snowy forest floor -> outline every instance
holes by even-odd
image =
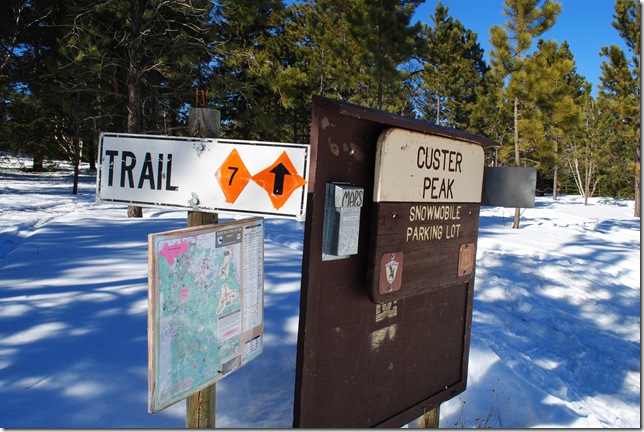
[[[555,202],[551,197],[537,197],[536,208],[524,210],[520,230],[511,230],[513,209],[482,207],[480,221],[473,320],[467,391],[442,405],[440,427],[605,427],[640,428],[640,220],[633,217],[633,201],[593,197],[587,207],[579,196],[564,196]],[[27,173],[0,160],[0,401],[0,428],[184,428],[185,404],[181,402],[153,416],[147,412],[147,234],[186,227],[186,211],[145,208],[143,219],[128,219],[124,206],[95,204],[95,174],[83,170],[78,196],[71,196],[71,173],[67,168],[40,174]],[[265,248],[265,352],[261,357],[217,384],[217,428],[291,428],[292,416],[304,223],[267,217]],[[221,214],[223,221],[234,218]]]

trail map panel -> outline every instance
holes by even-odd
[[[149,235],[149,303],[148,326],[149,362],[149,412],[155,413],[183,399],[221,379],[257,357],[263,352],[263,286],[264,226],[262,218],[252,218],[224,224],[203,226]]]

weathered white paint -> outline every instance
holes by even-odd
[[[307,181],[309,168],[309,145],[220,139],[103,133],[100,138],[99,161],[96,196],[99,203],[114,202],[146,206],[159,206],[197,210],[275,216],[304,220],[306,207],[306,184],[289,194],[285,203],[278,208],[272,203],[268,191],[249,179],[237,189],[243,190],[233,202],[227,202],[222,189],[215,176],[218,169],[238,169],[225,162],[232,151],[236,150],[250,175],[254,175],[270,166],[285,152],[291,161],[296,172],[280,175],[298,175]],[[242,178],[240,173],[234,180]]]
[[[480,202],[481,198],[484,164],[484,153],[482,145],[396,128],[391,128],[382,132],[377,143],[376,161],[373,198],[375,202],[457,202],[461,203]]]

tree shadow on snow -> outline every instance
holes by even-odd
[[[573,411],[570,406],[591,398],[608,399],[638,407],[640,402],[639,387],[640,353],[639,336],[633,334],[633,329],[639,329],[640,315],[640,300],[639,281],[629,281],[628,276],[614,273],[632,253],[639,253],[639,243],[613,242],[585,235],[578,235],[558,251],[563,254],[546,258],[531,256],[517,256],[488,250],[478,259],[475,292],[472,345],[481,344],[493,351],[501,360],[495,369],[491,368],[479,382],[468,384],[468,389],[474,386],[501,386],[509,400],[519,401],[538,390],[540,399],[525,403],[536,404],[535,415],[530,415],[531,409],[510,409],[499,412],[498,426],[522,428],[548,424],[565,424],[587,416],[600,420],[611,417],[612,413]],[[515,382],[495,382],[500,377],[516,376]],[[599,229],[610,230],[616,222],[606,221]],[[510,367],[513,375],[497,369]],[[562,400],[557,404],[549,396]]]
[[[0,269],[0,362],[3,366],[0,370],[0,422],[4,427],[41,428],[183,427],[184,421],[175,408],[153,416],[147,413],[147,233],[178,228],[176,220],[86,218],[70,223],[63,220],[51,222],[39,230],[6,256]]]
[[[155,415],[147,413],[148,370],[147,307],[147,234],[184,228],[187,220],[166,218],[150,210],[144,219],[115,218],[101,215],[97,215],[55,220],[42,227],[5,257],[0,268],[0,374],[0,422],[4,427],[27,428],[65,428],[164,427],[179,428],[185,426],[185,402],[180,402]],[[299,226],[283,226],[283,221],[266,220],[265,253],[265,343],[264,354],[217,384],[217,427],[291,427],[292,413],[301,273],[301,256],[302,231]]]

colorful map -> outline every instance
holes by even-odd
[[[155,282],[154,332],[154,383],[151,387],[150,411],[154,412],[183,398],[228,374],[262,353],[263,312],[258,307],[258,286],[263,291],[263,266],[254,265],[252,272],[244,271],[245,254],[254,255],[256,262],[263,262],[263,220],[256,218],[242,223],[223,224],[206,232],[188,231],[181,235],[151,235],[151,248],[154,266],[151,280]],[[245,294],[250,297],[247,302],[242,301]]]

